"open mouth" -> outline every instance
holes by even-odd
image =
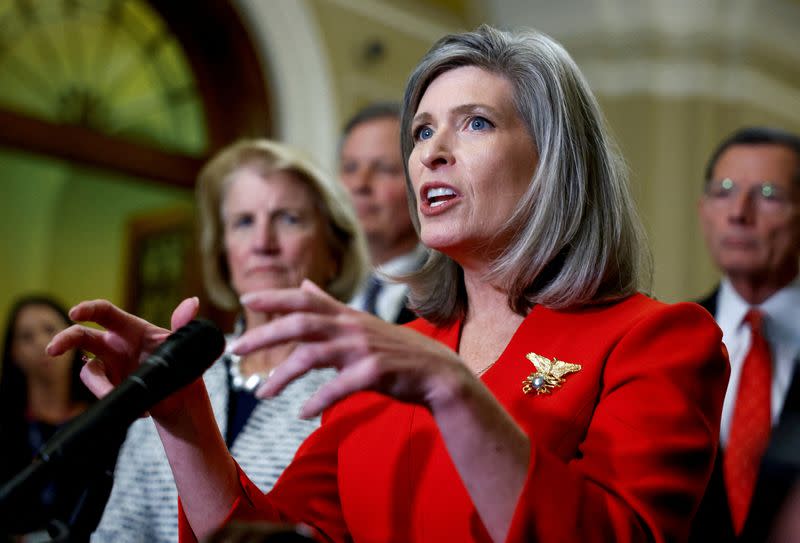
[[[429,207],[434,208],[439,206],[456,197],[457,196],[455,191],[449,188],[443,187],[435,187],[437,188],[432,188],[427,191],[426,196],[427,203]]]

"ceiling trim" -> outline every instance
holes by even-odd
[[[639,59],[626,61],[585,60],[581,62],[581,68],[595,93],[615,97],[646,94],[674,98],[704,97],[731,103],[745,103],[800,123],[800,93],[796,88],[769,77],[757,70],[744,66],[721,66],[708,62],[697,62]]]

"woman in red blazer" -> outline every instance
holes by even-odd
[[[692,304],[667,306],[636,292],[649,278],[648,256],[623,171],[595,100],[574,62],[556,42],[536,32],[507,33],[483,26],[474,32],[444,37],[427,53],[411,76],[405,93],[402,138],[410,202],[421,239],[431,250],[427,265],[409,280],[419,320],[402,329],[341,305],[308,281],[299,289],[256,292],[241,299],[252,310],[285,315],[244,334],[232,348],[241,354],[277,344],[294,344],[294,352],[258,390],[262,397],[277,395],[289,382],[313,368],[334,365],[340,374],[310,398],[301,415],[324,413],[322,427],[306,441],[271,493],[262,495],[231,459],[213,421],[202,382],[197,381],[151,411],[172,465],[182,502],[182,538],[204,537],[232,518],[306,522],[326,541],[682,541],[711,472],[728,369],[718,329],[706,312]],[[86,302],[73,309],[72,318],[99,322],[108,331],[74,327],[53,340],[51,353],[78,345],[99,355],[109,367],[130,368],[165,332],[102,302]],[[176,308],[175,325],[191,319],[192,303]]]

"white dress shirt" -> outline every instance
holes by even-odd
[[[731,373],[723,407],[721,426],[721,441],[724,447],[727,443],[737,393],[742,376],[742,365],[750,347],[751,335],[749,326],[743,320],[750,307],[756,307],[763,312],[763,333],[770,347],[772,358],[771,414],[773,425],[776,423],[782,409],[794,371],[800,360],[800,275],[788,285],[757,306],[751,306],[737,293],[726,277],[721,283],[717,300],[716,320],[723,332],[723,342],[728,350],[731,367]]]
[[[395,322],[406,302],[408,287],[403,283],[395,283],[383,277],[383,285],[377,297],[376,304],[376,312],[379,317],[388,322]],[[381,276],[395,276],[409,273],[419,268],[424,261],[427,250],[424,246],[418,245],[413,251],[394,258],[375,269],[372,273],[377,273]],[[360,310],[365,310],[365,290],[367,281],[365,281],[348,305]]]

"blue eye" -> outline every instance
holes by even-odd
[[[254,221],[253,217],[250,215],[243,215],[236,217],[232,224],[233,227],[236,228],[246,227],[252,225]]]
[[[431,138],[433,134],[433,130],[430,127],[424,126],[419,128],[416,132],[416,139],[421,140],[426,140]]]
[[[488,120],[482,117],[474,117],[469,124],[470,129],[479,131],[487,128],[491,125]]]
[[[301,219],[298,215],[288,212],[283,212],[278,215],[278,220],[282,223],[288,225],[296,225],[301,223]]]

